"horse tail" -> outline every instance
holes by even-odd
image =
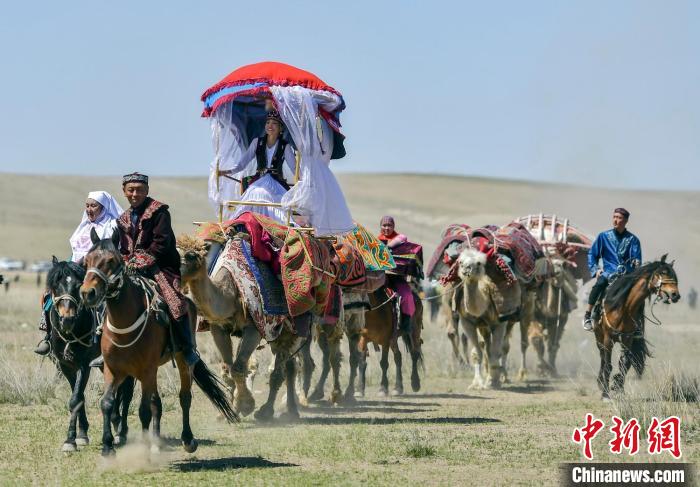
[[[229,402],[226,395],[224,385],[218,377],[210,371],[201,358],[194,366],[193,378],[195,382],[212,403],[227,420],[230,423],[241,421],[239,415],[234,411]]]
[[[647,357],[651,358],[652,354],[650,353],[648,345],[649,343],[645,337],[645,322],[643,306],[640,312],[640,317],[641,323],[640,330],[641,336],[634,337],[627,353],[631,361],[632,365],[639,377],[642,377],[645,367],[645,360]]]

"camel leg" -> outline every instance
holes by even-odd
[[[365,397],[366,374],[368,351],[366,344],[366,339],[361,336],[359,340],[358,347],[359,351],[358,358],[359,359],[358,366],[358,390],[355,396],[358,397]]]
[[[548,337],[548,360],[552,377],[558,377],[559,375],[556,366],[556,358],[564,331],[565,325],[568,319],[568,313],[562,312],[558,324],[555,320]]]
[[[473,362],[474,377],[472,383],[468,388],[471,389],[482,389],[484,384],[481,373],[481,368],[483,355],[481,347],[479,343],[476,326],[471,320],[461,317],[460,322],[472,347],[471,354],[472,364]]]
[[[501,376],[502,383],[510,383],[510,380],[507,374],[507,369],[508,355],[510,351],[510,341],[512,333],[515,323],[514,321],[509,321],[506,326],[505,336],[502,343],[502,349],[500,358]]]
[[[326,382],[331,367],[330,358],[330,353],[328,335],[323,326],[320,326],[320,332],[318,338],[318,343],[322,353],[322,368],[320,376],[312,393],[309,397],[309,401],[319,401],[323,399],[324,395],[325,382]]]
[[[251,356],[255,351],[261,340],[261,336],[256,326],[249,325],[243,328],[241,338],[237,350],[236,357],[231,368],[231,373],[235,386],[235,394],[233,406],[235,410],[243,416],[251,414],[255,408],[255,401],[246,381],[246,377],[249,371],[249,364]]]
[[[289,357],[289,354],[279,349],[275,355],[274,367],[270,375],[269,382],[269,392],[267,401],[259,410],[255,412],[254,416],[256,420],[262,422],[271,420],[274,415],[274,404],[279,390],[285,379],[286,364]]]
[[[393,340],[390,348],[391,348],[393,355],[395,364],[396,372],[396,380],[394,389],[392,391],[392,395],[403,395],[404,391],[403,387],[402,370],[402,355],[399,347],[398,340]]]
[[[491,337],[488,348],[489,380],[486,387],[497,389],[501,387],[501,376],[502,372],[501,363],[501,356],[507,327],[506,323],[501,322],[491,328]]]
[[[538,322],[532,322],[529,328],[528,335],[530,344],[532,345],[537,354],[538,364],[538,372],[540,377],[544,377],[549,371],[549,366],[545,358],[545,347],[544,330],[542,324]]]
[[[233,379],[233,349],[231,337],[228,331],[221,326],[217,325],[211,325],[210,330],[212,338],[221,358],[223,365],[223,372],[222,377],[224,381],[230,388],[231,399],[233,400],[235,395],[235,382]]]
[[[460,336],[462,355],[464,365],[467,366],[469,365],[469,358],[468,339],[466,334],[461,332]]]
[[[527,378],[527,349],[529,345],[529,335],[531,327],[529,322],[520,320],[520,340],[521,360],[521,364],[520,368],[518,372],[518,381],[525,381]]]

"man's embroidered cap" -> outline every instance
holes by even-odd
[[[148,176],[137,172],[124,175],[122,179],[122,185],[126,185],[128,183],[142,183],[148,185]]]

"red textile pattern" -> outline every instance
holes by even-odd
[[[433,275],[439,262],[442,261],[446,264],[450,265],[453,263],[443,259],[445,250],[451,243],[456,241],[465,244],[460,247],[460,250],[467,245],[471,237],[471,227],[465,224],[451,224],[443,231],[440,242],[433,253],[426,269],[426,276],[433,278],[438,277]]]
[[[332,271],[336,276],[335,282],[340,286],[349,287],[360,285],[366,281],[366,270],[364,261],[359,251],[353,246],[346,242],[334,244],[333,248],[336,254],[332,257],[331,263],[333,267]]]

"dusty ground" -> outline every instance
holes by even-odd
[[[66,431],[68,388],[56,377],[51,362],[38,360],[31,350],[39,337],[35,329],[39,291],[32,276],[23,273],[7,294],[0,288],[0,484],[154,484],[169,481],[209,484],[232,483],[303,485],[328,483],[386,485],[403,481],[431,485],[557,484],[559,463],[581,459],[580,447],[571,442],[572,429],[581,425],[586,411],[610,423],[611,414],[640,418],[645,426],[651,416],[679,415],[683,422],[683,461],[697,463],[700,458],[700,410],[697,402],[667,402],[671,374],[690,382],[700,376],[697,352],[700,342],[699,318],[683,302],[656,310],[664,326],[648,328],[654,354],[644,379],[630,379],[626,396],[611,403],[601,403],[595,384],[598,360],[591,336],[580,329],[580,315],[574,315],[568,326],[560,356],[561,380],[539,379],[534,372],[534,353],[529,350],[530,380],[511,384],[500,391],[470,391],[471,373],[454,365],[440,325],[426,320],[425,341],[426,371],[420,393],[382,399],[376,395],[379,373],[377,354],[370,357],[368,396],[354,408],[314,405],[303,413],[299,424],[259,426],[249,418],[232,427],[216,420],[213,407],[196,391],[192,427],[201,444],[197,453],[188,456],[172,439],[159,457],[152,458],[135,444],[119,451],[116,462],[104,463],[99,454],[101,423],[97,405],[102,379],[93,376],[88,397],[92,445],[68,457],[59,451]],[[699,271],[695,243],[700,235],[698,224],[681,216],[697,214],[700,199],[696,193],[624,193],[495,181],[407,176],[344,176],[340,177],[356,218],[370,227],[385,212],[394,213],[403,231],[432,251],[442,227],[456,220],[476,225],[491,222],[502,223],[519,215],[543,211],[566,215],[586,230],[599,230],[608,226],[609,208],[624,205],[634,213],[632,229],[642,237],[647,258],[668,249],[676,259],[683,294]],[[65,258],[68,252],[64,242],[80,216],[82,200],[88,189],[118,189],[113,181],[75,178],[41,178],[31,184],[27,177],[9,176],[0,179],[0,254],[32,259],[55,253]],[[189,221],[204,219],[210,212],[204,200],[204,181],[177,179],[154,183],[153,192],[172,205],[177,231],[190,231]],[[164,366],[161,383],[165,405],[162,434],[171,439],[179,437],[179,412],[172,372]],[[607,451],[608,434],[595,439],[595,461],[650,461],[649,455],[612,457]],[[217,359],[209,336],[198,337],[207,362],[214,364]],[[262,403],[267,379],[263,373],[256,381],[256,401]],[[508,367],[514,377],[519,361],[515,336]],[[54,211],[39,210],[27,201],[50,201]],[[138,437],[138,418],[132,418],[132,438]],[[262,356],[261,370],[265,370],[267,355]],[[653,460],[670,460],[668,454]]]

